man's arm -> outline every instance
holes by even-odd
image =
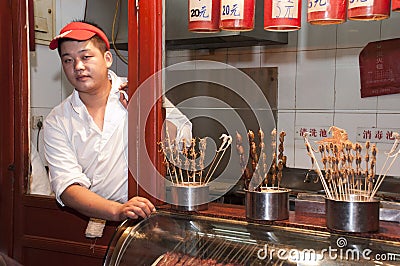
[[[128,218],[135,219],[139,217],[145,218],[155,211],[155,207],[148,199],[141,197],[134,197],[125,203],[123,204],[114,201],[108,200],[100,196],[84,187],[77,184],[74,184],[67,187],[61,195],[61,198],[64,204],[89,217],[98,218],[114,221],[120,221]]]

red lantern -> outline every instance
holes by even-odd
[[[349,0],[308,0],[308,9],[307,20],[310,24],[317,25],[322,25],[339,24],[346,21],[347,1]]]
[[[254,27],[255,4],[255,0],[221,0],[221,5],[220,14],[221,12],[220,28],[224,30],[233,31],[251,31]]]
[[[270,31],[292,31],[297,30],[301,28],[301,0],[264,0],[264,29]]]
[[[400,0],[392,0],[392,11],[400,12]]]
[[[189,20],[188,25],[189,31],[204,33],[211,32],[216,32],[220,31],[219,27],[220,19],[220,0],[188,0],[189,12]]]
[[[358,0],[349,0],[348,11],[348,19],[353,20],[380,20],[388,18],[390,15],[390,0],[366,0],[362,1]]]

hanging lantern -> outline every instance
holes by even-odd
[[[254,27],[255,3],[256,0],[221,0],[221,4],[220,15],[221,13],[220,22],[220,28],[224,30],[233,31],[251,31]]]
[[[292,31],[297,30],[301,28],[301,0],[264,0],[264,29],[270,31]]]
[[[189,17],[188,26],[189,31],[203,33],[216,32],[220,31],[219,27],[220,19],[220,0],[188,0],[189,13]]]
[[[389,18],[390,14],[390,0],[367,0],[363,1],[355,0],[349,0],[348,11],[348,19],[353,20],[380,20]]]
[[[392,11],[399,12],[400,12],[400,0],[392,0]]]
[[[346,17],[347,5],[348,0],[308,0],[308,7],[307,20],[310,24],[315,25],[321,25],[340,24],[346,21]]]

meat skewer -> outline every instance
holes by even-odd
[[[236,150],[239,156],[240,166],[243,173],[245,190],[246,189],[248,189],[249,181],[251,177],[250,176],[249,169],[247,165],[247,161],[245,157],[243,143],[243,139],[241,135],[237,132],[236,133]]]
[[[203,175],[204,164],[205,156],[206,147],[207,145],[206,138],[203,138],[199,140],[199,162],[200,174],[199,181],[201,186]]]

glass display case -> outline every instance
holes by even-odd
[[[120,226],[111,242],[104,260],[104,265],[265,265],[400,265],[400,243],[375,240],[347,235],[339,235],[326,232],[311,231],[295,228],[256,224],[240,221],[186,214],[172,213],[165,211],[158,211],[157,213],[135,225],[131,221],[127,220]]]

